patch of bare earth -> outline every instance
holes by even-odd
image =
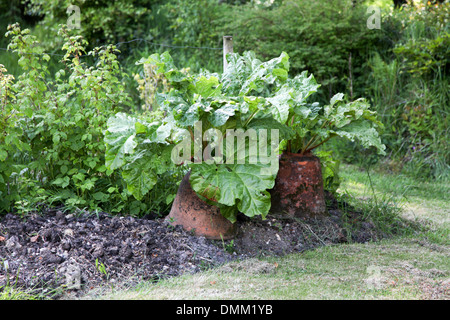
[[[370,221],[363,221],[359,212],[342,213],[333,199],[329,199],[329,216],[315,219],[297,219],[289,218],[284,215],[269,215],[267,220],[239,218],[238,223],[239,231],[235,239],[222,242],[195,236],[179,227],[173,227],[163,219],[124,217],[114,216],[104,213],[96,215],[82,215],[66,214],[57,208],[49,209],[31,215],[24,219],[14,214],[8,214],[0,219],[0,290],[7,284],[32,290],[42,295],[58,298],[63,291],[78,296],[98,285],[118,283],[127,279],[129,287],[143,280],[157,281],[162,278],[180,275],[184,273],[194,273],[235,260],[265,255],[281,255],[308,250],[320,246],[351,241],[364,242],[379,239],[383,236]],[[344,222],[353,224],[351,236],[347,233]]]

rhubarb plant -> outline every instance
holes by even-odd
[[[139,199],[155,185],[158,174],[178,164],[183,164],[191,171],[190,178],[191,186],[200,197],[209,203],[219,206],[223,215],[231,221],[235,221],[238,210],[250,217],[257,215],[266,216],[270,208],[270,195],[268,190],[273,188],[278,168],[279,140],[289,136],[291,132],[288,128],[273,118],[271,110],[266,109],[266,96],[270,96],[269,87],[276,87],[286,80],[288,67],[287,55],[283,53],[280,57],[263,63],[251,58],[247,77],[240,79],[241,74],[238,69],[239,59],[229,64],[234,68],[221,75],[204,71],[194,75],[185,74],[176,68],[171,57],[168,53],[153,55],[139,62],[153,65],[156,73],[164,75],[172,89],[167,93],[157,94],[157,100],[164,116],[152,122],[122,114],[118,114],[109,120],[105,140],[107,146],[106,157],[106,166],[112,170],[120,168],[129,190]],[[260,149],[262,143],[257,144],[258,149],[254,153],[250,145],[260,138],[264,138],[264,153]],[[173,161],[181,155],[184,161]],[[185,147],[180,154],[179,148],[184,143]]]
[[[109,119],[105,135],[106,151],[106,166],[111,170],[120,169],[130,192],[140,200],[155,184],[159,175],[183,164],[190,173],[190,183],[197,195],[208,203],[218,206],[222,214],[232,222],[236,221],[237,212],[241,212],[250,217],[260,215],[264,218],[269,213],[271,201],[268,190],[273,188],[278,169],[278,157],[285,147],[290,151],[309,152],[336,135],[359,141],[366,147],[375,146],[382,153],[384,148],[379,139],[377,131],[380,124],[366,102],[359,100],[349,103],[343,103],[343,95],[337,94],[328,106],[321,107],[316,103],[310,103],[306,101],[319,87],[313,76],[305,72],[289,79],[289,56],[283,52],[280,56],[265,62],[258,60],[252,52],[228,54],[228,69],[221,74],[202,71],[197,74],[187,74],[176,67],[168,52],[161,54],[155,54],[137,63],[142,65],[149,64],[157,75],[164,77],[171,88],[169,92],[157,94],[156,99],[160,109],[149,118],[137,118],[121,113]]]

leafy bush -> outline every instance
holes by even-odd
[[[119,60],[128,62],[125,67],[129,68],[147,52],[162,52],[167,49],[166,45],[174,47],[171,53],[179,64],[186,65],[197,71],[202,68],[218,71],[221,66],[221,50],[204,50],[193,48],[182,48],[178,46],[209,47],[221,47],[222,35],[215,31],[215,26],[225,7],[216,0],[134,0],[106,1],[108,0],[90,1],[49,0],[32,0],[27,3],[27,14],[40,20],[34,29],[34,33],[45,33],[40,38],[47,50],[52,50],[59,42],[57,35],[59,24],[67,23],[68,15],[66,11],[70,5],[77,5],[80,9],[80,30],[76,31],[89,42],[90,48],[107,43],[115,43],[122,42]],[[143,41],[129,43],[125,42],[139,38]],[[49,32],[54,37],[48,37]]]
[[[161,75],[156,74],[154,66],[147,63],[141,62],[136,63],[143,65],[143,76],[141,77],[139,73],[135,74],[134,78],[138,84],[137,89],[144,104],[140,107],[144,110],[152,110],[156,109],[156,92],[169,92],[169,87],[166,78]]]
[[[365,6],[349,0],[318,1],[312,0],[283,1],[281,5],[265,8],[251,5],[241,6],[236,6],[225,12],[224,17],[217,28],[224,34],[234,35],[236,51],[254,50],[258,56],[265,58],[273,56],[282,48],[291,56],[291,69],[294,74],[306,70],[313,74],[323,87],[319,91],[322,103],[328,101],[336,91],[347,93],[352,98],[364,95],[361,76],[367,71],[365,63],[371,49],[376,48],[382,37],[381,33],[376,30],[369,30],[366,26],[367,15]],[[349,82],[350,75],[349,64],[350,54],[351,58],[352,89]]]
[[[70,36],[65,27],[60,30],[66,42],[63,47],[66,53],[63,59],[65,67],[55,74],[54,78],[50,78],[46,64],[51,57],[43,53],[34,36],[30,35],[28,30],[22,30],[17,24],[10,26],[7,36],[12,38],[9,47],[20,55],[19,64],[24,71],[16,81],[2,69],[1,74],[2,89],[1,94],[1,107],[2,112],[0,122],[2,132],[0,149],[1,209],[7,211],[14,207],[23,211],[35,209],[38,203],[62,203],[67,207],[86,208],[113,212],[128,211],[134,215],[152,208],[158,211],[158,205],[165,204],[167,196],[155,203],[135,201],[126,189],[120,176],[109,171],[105,165],[105,146],[103,140],[103,133],[108,118],[131,103],[120,79],[125,75],[120,70],[114,46],[96,48],[88,53],[96,62],[96,66],[89,66],[79,58],[84,52],[85,40],[80,36]],[[174,191],[170,187],[163,190],[167,192]]]
[[[228,8],[216,0],[168,0],[158,8],[158,17],[166,23],[160,27],[158,37],[158,41],[166,41],[179,46],[205,47],[222,48],[222,31],[217,29],[221,17]],[[175,49],[169,52],[178,65],[185,65],[197,72],[202,69],[206,69],[217,72],[222,71],[222,51],[210,49]]]
[[[28,14],[42,17],[41,24],[45,26],[49,32],[53,32],[56,35],[59,29],[59,24],[67,23],[68,15],[66,11],[72,5],[77,5],[80,9],[80,21],[81,33],[89,42],[93,46],[101,44],[105,42],[114,43],[120,41],[129,40],[134,36],[141,36],[147,31],[140,27],[144,19],[151,11],[151,5],[157,3],[157,1],[136,0],[130,1],[125,0],[115,1],[100,0],[94,1],[47,0],[30,0],[28,3]]]
[[[445,22],[449,15],[450,4],[446,3],[439,5],[428,6],[419,3],[416,7],[408,7],[392,16],[388,20],[397,20],[402,27],[398,29],[400,36],[392,51],[392,55],[385,57],[376,54],[368,61],[372,71],[368,80],[368,94],[372,97],[372,101],[379,113],[383,114],[383,121],[386,129],[382,138],[388,147],[389,161],[399,162],[399,169],[416,177],[445,179],[449,177],[450,167],[450,152],[448,142],[450,138],[450,131],[448,125],[448,106],[450,102],[450,95],[448,90],[449,60],[449,27]]]

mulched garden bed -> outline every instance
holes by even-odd
[[[197,272],[235,260],[268,255],[281,255],[308,250],[320,246],[352,241],[359,242],[376,241],[382,236],[371,222],[361,220],[361,213],[346,210],[345,217],[334,199],[328,194],[328,210],[330,214],[327,218],[305,220],[288,218],[284,215],[269,215],[266,220],[238,217],[239,232],[235,239],[226,241],[209,240],[202,237],[197,237],[179,227],[172,227],[163,219],[150,217],[137,218],[126,216],[113,216],[103,213],[93,215],[64,213],[60,208],[50,208],[24,218],[14,214],[8,214],[0,218],[0,287],[4,288],[7,283],[13,287],[30,289],[43,296],[57,298],[64,292],[79,296],[98,285],[119,283],[127,279],[129,285],[144,280],[157,281],[162,278]],[[351,238],[348,237],[344,222],[353,224]]]

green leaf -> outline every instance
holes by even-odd
[[[95,186],[95,181],[94,179],[90,180],[92,179],[88,179],[82,184],[78,186],[80,187],[82,191],[89,190],[93,189]]]
[[[305,105],[307,99],[311,94],[315,93],[320,85],[318,85],[313,76],[314,75],[307,76],[307,72],[305,71],[298,75],[292,79],[288,79],[273,96],[274,97],[267,98],[271,105],[269,109],[276,120],[282,123],[286,122],[290,113],[294,112],[306,119],[308,118],[310,114],[318,114]]]
[[[101,202],[105,202],[108,201],[109,197],[110,197],[109,195],[102,192],[97,192],[92,195],[92,197],[96,200]]]
[[[62,165],[60,169],[61,173],[64,175],[67,173],[68,169],[69,168],[65,165]]]
[[[269,211],[271,203],[270,199],[270,195],[267,190],[273,188],[275,179],[275,175],[262,175],[261,170],[264,166],[257,164],[237,164],[233,165],[223,164],[210,164],[202,163],[200,164],[191,164],[192,169],[190,179],[191,185],[195,192],[211,201],[230,207],[236,206],[237,209],[249,217],[260,215],[264,218]],[[232,215],[227,217],[232,221],[236,218]]]
[[[229,206],[219,205],[220,211],[222,215],[223,216],[231,222],[234,223],[237,221],[237,216],[238,210],[236,206]]]
[[[147,127],[139,122],[136,122],[135,125],[136,134],[142,134],[147,132]]]
[[[239,105],[235,104],[226,104],[213,111],[208,117],[208,121],[215,127],[219,127],[223,125],[227,122],[230,117],[234,116],[236,112],[239,108]]]
[[[275,96],[267,99],[270,104],[271,105],[269,109],[275,119],[281,123],[286,123],[288,118],[292,99],[290,92],[293,91],[288,88],[282,88]]]
[[[247,78],[243,84],[240,90],[239,95],[244,96],[249,94],[253,91],[262,92],[266,85],[273,84],[277,81],[282,82],[286,81],[289,68],[289,56],[284,52],[277,58],[275,58],[266,62],[260,63],[256,59],[252,61],[252,72]]]
[[[246,51],[248,52],[244,52],[242,56],[236,53],[227,54],[228,67],[223,73],[221,77],[221,82],[223,85],[223,92],[231,96],[238,95],[244,83],[250,76],[254,67],[261,64],[260,60],[256,59],[255,53],[251,51]]]
[[[3,150],[5,149],[0,149],[0,161],[5,161],[8,155],[7,151]]]
[[[197,94],[198,94],[204,98],[214,97],[219,95],[221,94],[222,84],[220,84],[218,78],[217,78],[213,76],[209,76],[208,78],[203,75],[194,80],[191,90]]]
[[[109,193],[117,192],[118,190],[118,188],[114,187],[109,187],[107,190],[108,194]]]
[[[336,102],[341,101],[342,101],[342,100],[344,96],[344,94],[342,93],[338,93],[336,94],[332,97],[330,101],[330,105],[333,106]]]
[[[291,139],[295,135],[295,131],[290,127],[278,121],[269,115],[256,116],[248,125],[247,128],[249,129],[253,129],[259,132],[259,130],[263,129],[267,130],[268,137],[270,137],[271,130],[278,130],[279,135],[279,139]],[[270,139],[267,144],[270,145]]]
[[[158,74],[164,74],[171,84],[174,85],[177,83],[185,82],[187,77],[187,76],[178,70],[174,64],[173,59],[167,51],[160,55],[160,54],[156,53],[152,55],[146,60],[139,63],[148,63],[157,67],[156,72]]]
[[[386,154],[384,150],[386,148],[384,144],[382,144],[378,132],[375,128],[371,126],[369,122],[360,120],[351,123],[348,125],[339,129],[339,130],[332,132],[339,136],[344,137],[352,141],[358,140],[364,148],[374,147],[377,149],[379,154],[384,155]]]
[[[113,170],[121,167],[125,164],[124,157],[126,153],[132,153],[137,144],[134,139],[136,133],[135,128],[136,119],[130,117],[123,113],[119,113],[115,116],[110,118],[107,124],[107,129],[104,140],[107,146],[105,158],[105,164],[108,169]]]
[[[136,161],[132,163],[125,166],[122,172],[122,176],[127,184],[127,188],[131,193],[137,200],[141,200],[153,187],[157,181],[157,176],[152,165],[145,156]]]
[[[82,181],[85,179],[85,174],[84,174],[80,172],[79,172],[71,177],[73,178],[71,179]]]
[[[63,188],[66,188],[69,184],[70,182],[70,178],[67,176],[66,176],[62,178],[58,178],[53,181],[52,184],[59,186]]]
[[[133,139],[135,139],[135,134],[133,134],[129,136],[123,145],[123,153],[128,153],[128,154],[132,153],[137,145],[137,142]]]

